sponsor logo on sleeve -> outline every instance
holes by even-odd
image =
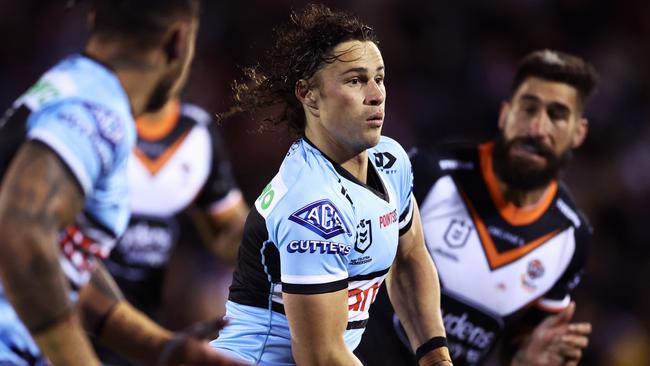
[[[312,203],[296,211],[290,215],[289,220],[299,224],[304,227],[316,233],[325,239],[328,239],[344,233],[351,235],[351,232],[337,207],[328,199],[324,199]]]
[[[287,246],[287,253],[308,253],[331,254],[338,254],[347,255],[351,250],[351,246],[346,244],[328,241],[312,240],[292,240]]]

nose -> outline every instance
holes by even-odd
[[[368,82],[366,98],[365,99],[365,104],[372,105],[374,106],[383,104],[385,100],[385,89],[382,83],[380,86],[380,84],[373,80]]]
[[[532,119],[529,125],[529,135],[537,137],[543,136],[542,137],[546,135],[552,123],[551,119],[546,110],[542,109],[536,117]]]

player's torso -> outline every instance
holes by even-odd
[[[135,142],[135,129],[128,98],[117,78],[110,69],[87,57],[76,55],[64,60],[44,74],[39,81],[17,100],[0,123],[2,139],[1,158],[3,175],[19,145],[27,139],[37,140],[51,147],[62,159],[76,178],[85,195],[85,206],[76,223],[61,234],[63,238],[76,238],[63,247],[61,261],[65,272],[75,285],[80,285],[87,281],[96,256],[105,257],[113,246],[115,237],[123,232],[129,217],[128,202],[128,187],[126,179],[126,153]],[[62,140],[60,131],[65,129],[74,131],[76,135],[90,141],[91,150],[76,153],[65,147],[78,142]],[[88,177],[84,167],[89,156],[98,157],[98,176],[94,178]],[[37,117],[47,113],[49,120],[56,119],[58,124],[48,124],[47,119]]]
[[[487,354],[499,337],[507,317],[525,308],[548,292],[565,272],[576,250],[575,232],[570,220],[561,210],[569,206],[555,191],[549,191],[545,211],[534,219],[521,214],[517,217],[511,217],[497,209],[491,198],[480,169],[478,159],[449,159],[440,161],[441,165],[446,165],[448,173],[435,181],[420,204],[420,208],[426,244],[439,272],[443,292],[442,305],[443,316],[452,354],[470,364],[477,362]]]
[[[299,286],[308,286],[317,293],[328,292],[318,286],[330,286],[334,283],[344,281],[337,289],[348,289],[348,324],[344,338],[351,350],[356,347],[367,322],[369,309],[393,261],[397,250],[400,227],[400,211],[404,206],[405,197],[410,197],[410,167],[404,170],[404,162],[383,161],[374,155],[388,153],[393,160],[396,155],[409,162],[400,146],[401,154],[386,152],[386,148],[395,148],[396,143],[384,144],[369,150],[368,183],[361,183],[348,172],[325,157],[308,142],[302,141],[293,145],[278,174],[264,190],[255,204],[255,208],[248,219],[240,252],[240,258],[231,289],[230,300],[240,304],[268,308],[269,288],[274,312],[284,313],[282,292],[297,293]],[[329,264],[334,256],[341,258],[335,267],[321,267],[321,259]],[[311,262],[321,272],[311,273]],[[394,164],[402,169],[389,169]],[[282,264],[280,258],[286,258],[288,262]],[[408,172],[408,179],[403,176]]]
[[[146,130],[138,123],[138,140],[128,163],[128,173],[132,215],[128,228],[111,254],[110,260],[107,264],[110,270],[116,277],[129,281],[142,281],[153,275],[153,271],[165,266],[182,230],[190,221],[185,210],[191,205],[203,188],[210,173],[213,155],[211,138],[206,125],[208,120],[203,111],[198,110],[193,105],[176,105],[173,108],[168,119],[161,121],[156,130]]]

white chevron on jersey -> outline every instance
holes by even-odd
[[[209,133],[206,127],[202,125],[197,125],[177,140],[169,149],[175,149],[170,157],[158,171],[154,174],[147,168],[146,163],[135,155],[129,161],[128,169],[129,179],[131,183],[131,209],[141,215],[162,216],[172,216],[188,206],[196,197],[206,181],[211,169],[211,154],[205,153],[211,151],[211,141]]]
[[[492,270],[472,218],[465,205],[451,177],[445,176],[435,184],[421,205],[421,214],[427,246],[436,264],[445,291],[479,304],[493,313],[503,316],[509,315],[542,296],[553,286],[566,269],[575,251],[574,228],[570,227],[554,236],[536,249],[507,264]],[[467,236],[457,240],[459,245],[450,244],[449,230],[453,228],[454,222],[467,227],[458,235]],[[528,273],[529,263],[536,260],[545,268],[541,277],[533,278]],[[500,292],[503,296],[494,296],[495,292]],[[477,278],[482,279],[477,286]]]

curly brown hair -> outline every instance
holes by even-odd
[[[252,115],[263,110],[265,114],[262,127],[276,126],[286,122],[290,132],[303,137],[306,121],[302,105],[294,94],[295,85],[301,79],[308,80],[326,64],[335,62],[341,55],[333,55],[332,50],[340,43],[352,40],[379,42],[372,28],[366,25],[353,15],[339,11],[334,11],[321,4],[310,4],[300,12],[292,11],[289,22],[274,29],[275,39],[273,47],[267,51],[261,62],[255,66],[244,68],[244,76],[242,80],[233,82],[233,87],[235,103],[234,112],[246,112]]]

